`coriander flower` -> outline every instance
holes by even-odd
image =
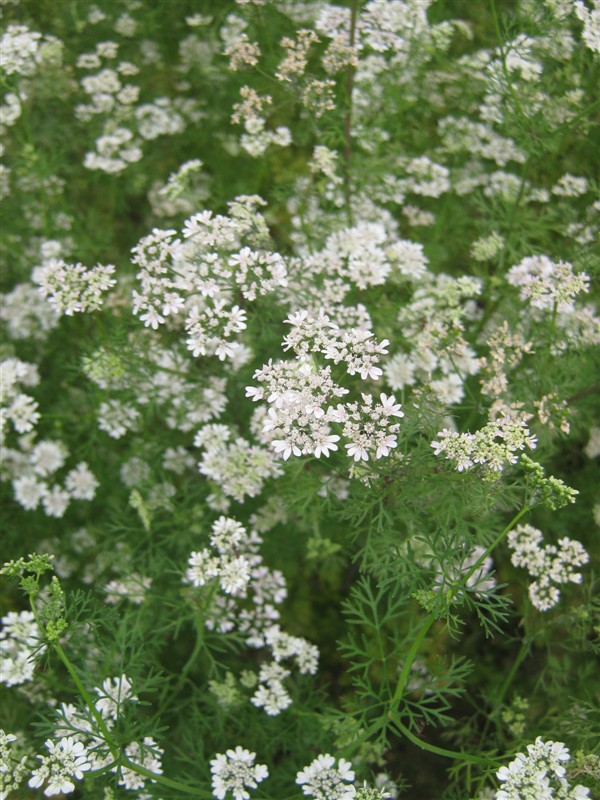
[[[137,702],[137,696],[132,693],[130,680],[125,674],[121,674],[118,678],[106,678],[102,684],[102,688],[96,688],[95,691],[98,695],[100,699],[96,702],[96,709],[101,714],[104,719],[111,719],[116,721],[121,712],[121,709],[125,701]]]
[[[34,770],[28,784],[32,788],[38,788],[47,782],[44,794],[49,797],[54,795],[71,793],[76,789],[72,779],[82,780],[84,772],[92,768],[87,751],[83,743],[76,740],[72,737],[63,737],[57,744],[49,739],[44,742],[50,756],[38,756],[42,763],[38,769]]]
[[[353,784],[355,774],[349,762],[342,758],[336,768],[335,763],[335,758],[329,754],[320,754],[312,763],[296,774],[296,783],[301,786],[305,795],[313,797],[317,800],[350,800],[356,796],[356,790]]]
[[[510,765],[501,767],[495,775],[504,785],[496,792],[495,800],[525,800],[529,798],[533,800],[556,800],[569,797],[573,800],[584,800],[589,797],[589,790],[581,785],[571,787],[565,777],[566,771],[564,765],[570,758],[569,751],[562,742],[544,741],[539,736],[535,742],[527,746],[527,755],[519,752]]]
[[[256,754],[244,749],[238,745],[234,750],[228,749],[225,754],[217,754],[215,758],[211,760],[212,784],[214,796],[219,800],[223,800],[229,791],[236,800],[247,800],[250,796],[246,788],[256,788],[258,783],[268,777],[268,769],[266,765],[254,765]]]
[[[20,753],[21,742],[19,743],[16,735],[6,732],[0,728],[0,800],[4,800],[19,787],[25,776],[26,770],[27,756]],[[17,745],[13,746],[16,741]]]
[[[543,535],[541,531],[528,524],[517,525],[508,535],[508,545],[512,551],[511,560],[514,566],[526,568],[531,576],[535,579],[529,586],[529,595],[532,603],[539,611],[547,611],[559,602],[560,592],[557,586],[568,582],[581,583],[583,578],[578,568],[589,562],[589,556],[581,543],[568,537],[561,538],[556,545],[543,545]]]

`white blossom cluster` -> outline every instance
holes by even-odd
[[[58,518],[62,517],[72,500],[90,501],[94,498],[99,484],[87,463],[83,461],[68,471],[63,480],[59,480],[56,473],[62,469],[69,454],[63,442],[44,439],[35,443],[30,435],[19,439],[19,449],[5,448],[3,455],[3,464],[5,476],[11,478],[16,501],[26,510],[33,510],[41,506],[47,516]]]
[[[301,786],[304,795],[315,798],[315,800],[352,800],[356,795],[356,789],[354,785],[355,775],[351,763],[342,758],[336,763],[336,759],[331,754],[321,754],[296,775],[296,783]]]
[[[356,461],[387,456],[397,445],[396,434],[400,426],[392,418],[405,416],[393,396],[381,395],[378,403],[371,395],[362,394],[362,403],[332,403],[348,394],[348,390],[336,383],[332,376],[332,366],[317,367],[316,355],[336,365],[343,364],[348,375],[359,374],[362,380],[379,378],[383,372],[377,365],[382,354],[387,353],[387,340],[376,342],[371,331],[359,328],[343,329],[322,312],[314,317],[305,310],[290,315],[286,322],[293,327],[283,341],[284,350],[294,350],[295,358],[287,361],[269,362],[254,373],[255,380],[264,385],[246,387],[246,395],[256,401],[265,399],[270,404],[261,429],[274,450],[286,460],[292,455],[298,456],[312,454],[318,458],[338,449],[339,435],[331,432],[331,423],[339,423],[342,434],[350,441],[345,446],[348,454]]]
[[[183,231],[184,242],[174,238],[177,232],[155,230],[135,246],[133,261],[139,268],[140,291],[133,292],[133,309],[147,327],[156,329],[170,317],[172,324],[183,326],[187,335],[187,346],[194,356],[216,355],[220,360],[233,359],[242,346],[237,337],[246,327],[246,312],[230,298],[239,291],[246,300],[251,301],[286,284],[286,267],[282,256],[262,248],[256,249],[242,245],[243,238],[253,244],[265,241],[268,237],[266,225],[257,208],[265,203],[259,197],[238,197],[230,206],[230,216],[214,215],[209,211],[201,212],[186,220]]]
[[[38,657],[43,654],[45,647],[40,641],[39,628],[32,611],[11,612],[1,619],[2,627],[0,634],[0,682],[9,686],[19,685],[32,681]]]
[[[203,427],[195,437],[194,445],[205,449],[199,465],[199,472],[215,483],[215,494],[212,499],[212,507],[216,510],[229,508],[229,496],[241,504],[246,496],[255,497],[261,492],[267,480],[280,476],[282,472],[281,467],[275,455],[264,447],[253,445],[245,439],[239,436],[230,441],[232,432],[229,426],[214,424]]]
[[[399,352],[390,358],[384,369],[386,380],[393,390],[401,390],[408,386],[422,385],[444,405],[459,403],[464,398],[464,383],[467,377],[478,372],[481,366],[473,350],[464,337],[465,325],[477,317],[476,299],[483,289],[480,280],[466,276],[456,279],[444,274],[433,276],[425,270],[410,302],[405,304],[398,316],[408,352]]]
[[[94,311],[99,309],[102,305],[104,300],[103,295],[116,284],[116,280],[111,277],[115,271],[115,267],[111,265],[105,266],[99,265],[89,269],[79,263],[73,264],[67,264],[63,260],[51,259],[43,265],[34,269],[32,275],[33,281],[38,284],[42,297],[47,298],[52,307],[57,313],[71,316],[75,313]]]
[[[117,766],[94,717],[88,709],[81,711],[71,704],[62,704],[57,710],[58,726],[55,732],[56,739],[62,737],[61,741],[70,740],[72,752],[78,751],[79,757],[84,758],[89,765],[86,769],[118,772],[118,783],[126,789],[134,791],[141,789],[150,778],[133,769],[125,763]],[[125,705],[138,702],[138,697],[133,693],[131,682],[125,674],[105,679],[100,687],[95,687],[90,694],[99,696],[94,708],[102,717],[107,728],[111,731],[125,712]],[[163,772],[161,762],[163,751],[151,737],[145,737],[141,742],[133,741],[124,745],[123,752],[127,760],[158,776]],[[43,770],[36,779],[39,786],[50,775],[60,770],[60,757],[57,765],[52,764],[56,760],[56,744]],[[65,793],[74,790],[63,787],[61,792]]]
[[[103,587],[106,594],[106,602],[110,604],[117,604],[123,600],[127,600],[135,605],[139,605],[144,602],[146,596],[152,585],[152,579],[141,575],[136,571],[119,579],[115,579],[110,581]]]
[[[0,364],[0,443],[5,441],[7,423],[11,423],[15,432],[22,434],[32,431],[40,418],[37,401],[30,396],[21,391],[22,386],[31,387],[38,385],[40,380],[37,368],[34,364],[27,363],[17,358],[4,359]]]
[[[287,301],[294,310],[308,310],[315,316],[321,308],[326,310],[336,324],[345,327],[343,306],[336,314],[332,308],[339,306],[344,297],[354,287],[363,290],[386,283],[389,279],[417,284],[427,272],[428,261],[420,244],[396,235],[396,223],[389,218],[380,219],[384,214],[382,209],[377,209],[377,219],[370,220],[367,213],[365,219],[350,226],[336,229],[327,236],[322,247],[316,248],[312,242],[301,248],[301,258],[290,259]],[[325,276],[330,287],[331,297],[324,291],[318,276]],[[307,301],[314,295],[314,305]],[[313,286],[316,278],[319,286]]]
[[[279,619],[278,607],[287,595],[285,581],[280,572],[271,570],[264,565],[258,549],[263,539],[254,531],[248,533],[245,527],[233,519],[222,516],[213,525],[209,548],[193,552],[190,557],[184,581],[197,588],[208,584],[220,586],[223,594],[213,594],[213,607],[209,609],[206,621],[207,627],[226,632],[238,628],[252,648],[265,646],[264,629]]]
[[[101,402],[97,413],[100,429],[105,431],[113,438],[120,438],[139,424],[141,411],[148,406],[159,407],[166,424],[171,429],[188,432],[220,415],[226,407],[226,378],[213,375],[202,377],[195,375],[193,366],[177,346],[166,347],[153,344],[150,348],[135,339],[131,343],[131,350],[119,353],[101,348],[84,359],[83,368],[87,377],[104,390],[117,393],[126,388],[128,398],[136,398],[133,402],[114,398]],[[137,365],[135,370],[128,368],[128,357]]]
[[[518,453],[526,449],[535,449],[537,438],[530,433],[525,422],[514,419],[507,415],[491,422],[475,433],[459,433],[453,430],[444,429],[438,433],[438,440],[430,442],[436,456],[443,454],[445,458],[454,462],[456,470],[460,472],[470,469],[479,464],[489,473],[499,473],[509,465],[517,464],[519,457]]]
[[[144,737],[142,742],[132,742],[125,746],[124,753],[131,762],[156,775],[161,775],[163,771],[162,766],[162,757],[164,750],[158,746],[153,737]],[[146,781],[155,782],[152,778],[149,779],[144,775],[126,766],[120,766],[118,784],[131,791],[136,791],[145,787]],[[115,766],[112,771],[117,771]]]
[[[219,800],[223,800],[230,791],[235,800],[248,800],[250,795],[247,789],[255,789],[257,785],[268,777],[269,773],[267,765],[255,764],[256,755],[238,745],[235,749],[228,749],[225,754],[218,753],[210,762],[211,766],[213,795]]]
[[[219,586],[224,593],[238,596],[244,592],[251,577],[251,560],[244,553],[251,543],[244,527],[234,519],[221,516],[213,525],[210,539],[211,549],[207,548],[192,553],[189,559],[185,581],[195,587],[201,587],[217,578]]]
[[[560,597],[558,586],[569,582],[582,583],[582,575],[577,569],[589,562],[589,555],[579,541],[564,537],[558,541],[558,546],[549,544],[544,545],[542,531],[528,524],[518,526],[509,533],[508,544],[512,551],[511,560],[515,566],[525,568],[535,580],[529,585],[529,595],[532,603],[539,611],[551,610],[559,601]]]
[[[79,76],[80,101],[75,108],[75,116],[82,122],[101,121],[101,133],[96,139],[94,148],[86,153],[83,164],[88,169],[116,175],[142,159],[144,143],[166,135],[172,136],[183,132],[190,120],[198,121],[199,115],[198,103],[191,98],[177,97],[159,97],[139,103],[141,87],[130,79],[140,74],[140,67],[130,61],[118,59],[120,44],[114,41],[97,42],[94,51],[80,53],[76,61],[76,69],[84,73]],[[122,14],[114,23],[114,32],[126,39],[131,39],[137,28],[137,21],[128,14]],[[142,43],[138,57],[147,63],[157,60]]]
[[[0,797],[4,800],[19,788],[27,774],[27,755],[22,755],[19,751],[19,744],[15,745],[13,744],[19,740],[15,734],[7,733],[2,729],[0,729]]]
[[[600,55],[600,0],[592,0],[591,9],[581,0],[576,0],[573,4],[573,9],[576,16],[583,24],[582,39],[588,48],[598,55]]]
[[[527,746],[527,754],[519,753],[509,765],[501,767],[496,774],[503,786],[495,793],[495,800],[583,800],[590,797],[590,790],[579,784],[572,786],[565,777],[567,771],[563,765],[571,759],[569,751],[562,742],[545,741],[539,736],[534,743]]]
[[[140,413],[137,408],[131,404],[115,399],[111,399],[101,403],[98,409],[97,414],[98,426],[100,430],[105,431],[112,439],[119,439],[125,436],[129,431],[133,431],[137,429],[140,418]]]
[[[486,343],[489,350],[488,356],[479,360],[482,369],[481,390],[483,394],[498,397],[506,394],[509,389],[509,380],[508,373],[522,362],[525,355],[532,352],[533,346],[531,342],[526,341],[521,333],[511,331],[508,323],[505,319],[502,324],[490,333]]]
[[[115,678],[106,678],[103,682],[101,687],[97,687],[93,690],[99,697],[95,704],[96,709],[99,711],[103,718],[116,722],[120,715],[122,705],[126,702],[137,702],[138,698],[133,694],[131,682],[124,673]]]
[[[0,294],[0,319],[6,326],[7,331],[11,338],[16,340],[31,338],[40,341],[44,340],[50,331],[56,327],[59,317],[55,310],[41,297],[38,290],[30,283],[19,283],[10,292]]]
[[[278,624],[273,624],[264,630],[263,635],[264,643],[258,638],[248,639],[249,643],[255,646],[263,644],[271,651],[272,661],[261,666],[258,676],[258,687],[251,699],[252,704],[259,708],[264,708],[265,713],[270,716],[277,716],[291,704],[292,700],[283,682],[287,677],[291,676],[291,671],[282,665],[282,661],[293,660],[300,674],[316,674],[319,654],[318,648],[303,638],[290,635],[283,631]]]
[[[9,25],[0,39],[0,67],[6,75],[13,75],[30,76],[40,69],[50,66],[60,66],[62,59],[63,44],[56,36],[46,35],[30,30],[26,25]]]
[[[86,153],[83,164],[87,169],[100,171],[110,174],[120,173],[130,165],[141,160],[143,152],[133,133],[127,128],[119,126],[103,134],[96,139],[95,150]]]
[[[75,790],[74,780],[81,781],[85,773],[93,768],[84,744],[71,737],[63,737],[57,743],[49,739],[44,742],[49,754],[48,756],[37,755],[41,762],[40,766],[34,770],[28,784],[32,788],[38,788],[46,784],[44,794],[49,797],[55,795],[71,793]]]
[[[574,310],[574,298],[581,293],[589,291],[590,279],[586,273],[575,273],[571,264],[562,261],[554,262],[546,256],[532,256],[524,258],[518,265],[512,267],[508,272],[507,279],[510,284],[520,288],[520,299],[529,301],[533,308],[551,311],[555,309],[559,312],[569,312]]]
[[[449,153],[466,152],[494,161],[498,166],[503,167],[510,161],[518,163],[524,163],[527,155],[517,147],[512,139],[502,136],[496,132],[493,126],[487,123],[475,122],[465,117],[449,117],[443,118],[438,124],[439,130],[445,150]]]
[[[273,130],[267,128],[267,121],[265,115],[265,107],[273,103],[270,95],[260,95],[249,86],[243,86],[240,90],[241,101],[233,105],[233,113],[231,119],[233,124],[243,124],[244,130],[240,137],[240,145],[247,154],[254,158],[262,156],[270,145],[285,147],[291,144],[292,140],[291,133],[287,126],[279,126]],[[247,50],[247,43],[243,42],[244,50]]]
[[[246,528],[234,519],[222,516],[213,523],[209,547],[191,553],[184,581],[195,588],[218,587],[221,593],[208,589],[212,605],[207,611],[206,624],[209,629],[216,628],[223,633],[237,629],[251,648],[269,650],[270,661],[261,666],[257,680],[258,686],[250,701],[271,716],[279,715],[292,701],[283,681],[291,675],[291,671],[282,665],[282,661],[291,661],[301,674],[316,674],[319,650],[302,637],[293,636],[283,631],[277,622],[279,615],[278,607],[287,595],[285,580],[279,571],[266,568],[259,550],[262,539],[255,531],[247,532]]]

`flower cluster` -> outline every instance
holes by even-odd
[[[240,292],[245,299],[251,301],[286,284],[286,269],[283,257],[276,253],[241,245],[244,238],[253,244],[263,242],[268,238],[266,224],[257,209],[263,202],[259,197],[238,197],[230,206],[230,216],[214,215],[209,211],[198,213],[186,220],[183,231],[184,242],[175,238],[175,230],[154,230],[151,235],[144,237],[133,250],[133,261],[139,268],[140,291],[133,291],[134,311],[147,326],[156,329],[170,317],[173,324],[183,325],[187,336],[186,346],[194,356],[216,355],[220,360],[234,359],[242,345],[236,338],[246,327],[246,311],[231,301],[232,292]]]
[[[562,765],[570,760],[570,752],[562,742],[544,741],[539,736],[534,743],[527,746],[527,754],[518,753],[515,759],[506,767],[501,767],[496,774],[503,786],[495,793],[495,800],[523,800],[530,798],[537,800],[558,800],[562,798],[573,800],[584,800],[590,796],[590,790],[581,785],[571,786],[565,777],[567,769]]]
[[[213,523],[211,535],[209,539],[211,547],[191,553],[184,581],[197,589],[207,585],[220,587],[223,594],[211,592],[213,606],[208,609],[206,625],[224,632],[238,628],[250,647],[262,647],[266,644],[264,631],[279,619],[278,607],[287,595],[285,581],[279,571],[271,570],[264,565],[258,549],[263,539],[254,531],[249,532],[234,519],[223,516]],[[251,599],[251,603],[243,602]]]
[[[40,642],[38,625],[31,610],[30,611],[10,612],[2,618],[2,629],[0,633],[0,682],[9,686],[20,685],[32,680],[36,665],[36,659],[45,651],[45,646]]]
[[[316,674],[319,650],[302,637],[293,636],[283,631],[277,622],[279,615],[278,607],[287,595],[285,580],[280,572],[265,567],[259,549],[262,539],[255,531],[247,532],[246,528],[234,519],[222,516],[212,524],[209,547],[190,555],[184,581],[196,589],[207,586],[211,606],[207,609],[206,626],[225,632],[237,629],[244,638],[248,647],[256,649],[267,648],[271,660],[261,666],[257,680],[258,686],[250,701],[257,707],[264,708],[267,715],[276,716],[292,702],[283,682],[292,672],[280,663],[292,660],[301,674]]]
[[[3,800],[18,789],[27,774],[27,756],[19,754],[18,750],[20,742],[16,745],[13,744],[19,740],[17,736],[0,729],[0,796]]]
[[[268,777],[269,773],[267,766],[259,764],[254,764],[256,753],[252,753],[238,745],[235,749],[228,749],[224,755],[219,753],[210,761],[211,767],[213,794],[219,800],[223,800],[230,791],[236,800],[248,800],[250,795],[247,789],[255,789],[257,785]]]
[[[273,453],[262,447],[250,444],[247,440],[239,436],[230,442],[231,429],[223,425],[207,425],[199,431],[194,440],[195,445],[203,448],[204,452],[199,465],[199,472],[214,482],[216,494],[212,504],[215,509],[227,510],[230,497],[241,503],[246,496],[255,497],[261,492],[267,480],[281,475],[281,467]]]
[[[580,293],[589,291],[590,281],[589,276],[585,273],[574,273],[572,264],[565,262],[554,262],[546,256],[532,256],[523,259],[518,265],[512,267],[508,272],[507,279],[510,284],[520,288],[520,296],[522,300],[528,300],[533,308],[551,311],[555,309],[559,312],[566,312],[574,310],[574,300]]]
[[[235,520],[222,516],[213,525],[210,540],[212,551],[207,548],[191,554],[188,563],[189,567],[186,573],[186,581],[195,587],[200,587],[216,578],[224,594],[241,595],[251,578],[251,563],[247,556],[242,555],[250,543],[245,528]]]
[[[147,594],[152,585],[152,579],[141,575],[138,573],[132,573],[120,579],[111,580],[103,587],[106,594],[106,602],[110,604],[117,604],[123,600],[127,600],[132,603],[139,605],[144,602]]]
[[[35,269],[32,275],[34,282],[38,284],[42,297],[47,298],[49,303],[57,313],[71,316],[75,313],[93,311],[99,309],[103,302],[103,294],[116,284],[116,280],[111,277],[115,271],[115,267],[111,265],[105,266],[99,265],[90,269],[79,263],[73,264],[68,264],[61,260],[50,259],[46,264]]]
[[[379,403],[370,395],[362,394],[362,403],[333,404],[335,398],[340,398],[350,392],[334,381],[331,366],[317,367],[315,359],[317,355],[335,365],[344,364],[348,375],[359,374],[362,380],[379,378],[383,372],[377,365],[382,354],[386,353],[387,340],[375,342],[372,332],[359,328],[343,329],[322,312],[314,317],[305,310],[291,315],[286,321],[293,327],[283,341],[284,350],[292,349],[297,357],[287,361],[269,362],[254,373],[254,379],[265,386],[248,386],[245,393],[255,401],[267,399],[269,408],[262,424],[262,433],[275,451],[286,460],[292,455],[298,456],[311,454],[318,458],[338,449],[339,435],[332,433],[331,423],[339,423],[349,443],[345,445],[348,454],[356,461],[386,456],[397,446],[396,433],[400,427],[391,418],[405,416],[393,397],[381,393]]]
[[[29,395],[21,391],[22,386],[32,387],[37,385],[40,379],[36,366],[13,357],[0,362],[0,404],[2,412],[0,419],[0,442],[4,442],[6,422],[10,422],[17,433],[21,434],[30,432],[39,420],[38,403]]]
[[[152,737],[144,737],[143,742],[130,742],[124,749],[125,755],[129,761],[156,775],[161,775],[163,771],[162,764],[163,749],[159,747]],[[118,783],[126,789],[134,791],[144,788],[148,778],[137,771],[125,766],[120,766]],[[155,782],[151,777],[150,782]],[[117,771],[114,767],[112,771]]]
[[[460,433],[445,428],[437,434],[439,439],[431,442],[435,455],[444,454],[445,458],[454,461],[456,470],[461,472],[479,465],[491,474],[503,471],[506,466],[516,464],[519,458],[518,452],[528,449],[534,449],[537,441],[535,436],[531,434],[524,421],[505,416],[491,422],[475,433]]]
[[[540,611],[549,610],[557,604],[560,598],[559,585],[570,582],[582,583],[582,574],[576,570],[589,562],[589,555],[579,541],[564,537],[558,541],[558,545],[543,545],[543,535],[541,531],[528,524],[518,526],[509,533],[508,544],[512,551],[511,560],[516,567],[525,567],[535,580],[529,585],[529,595],[532,603]]]
[[[60,66],[62,56],[63,44],[57,37],[49,35],[43,35],[39,32],[30,30],[26,25],[9,25],[0,40],[0,51],[1,55],[0,66],[6,75],[13,75],[30,76],[43,67],[53,66]]]
[[[482,291],[481,281],[466,276],[456,279],[444,274],[434,276],[424,270],[409,302],[404,305],[397,316],[408,352],[399,352],[390,359],[384,370],[386,379],[393,390],[400,390],[406,387],[421,384],[444,405],[459,403],[464,398],[464,384],[468,376],[478,373],[480,364],[464,334],[466,324],[478,316],[475,300]]]
[[[77,741],[72,737],[63,737],[57,742],[47,739],[45,745],[49,753],[49,756],[38,756],[42,764],[34,770],[28,784],[32,788],[38,788],[47,783],[44,794],[49,797],[54,795],[72,793],[75,789],[74,779],[79,781],[83,779],[84,773],[92,768],[86,748],[81,741]]]
[[[15,340],[32,338],[42,342],[48,335],[49,331],[56,327],[58,320],[58,315],[40,295],[38,290],[30,282],[17,284],[10,292],[0,295],[0,320],[5,323],[10,337]]]
[[[5,469],[7,476],[11,477],[16,501],[26,510],[34,510],[41,504],[45,514],[51,517],[62,518],[72,500],[80,500],[91,501],[95,496],[99,483],[86,462],[80,462],[66,474],[62,486],[56,474],[63,467],[69,454],[63,443],[44,439],[34,444],[30,437],[21,437],[18,450],[7,449],[5,455]]]
[[[95,693],[101,698],[96,702],[95,706],[104,719],[109,719],[116,722],[120,714],[121,706],[126,702],[137,702],[137,697],[133,694],[131,684],[127,676],[123,674],[115,678],[106,678],[103,682],[101,688],[96,688]]]
[[[355,776],[351,763],[342,758],[336,765],[336,759],[329,754],[321,754],[302,770],[297,773],[296,783],[301,786],[304,794],[317,800],[352,800],[356,795],[356,790],[353,783]]]
[[[264,708],[266,714],[270,716],[277,716],[291,704],[292,700],[283,682],[287,678],[291,675],[291,671],[282,666],[281,662],[293,660],[300,674],[316,674],[318,662],[319,652],[317,647],[301,637],[293,636],[283,631],[278,624],[273,624],[262,631],[262,637],[255,637],[247,641],[254,646],[266,646],[271,652],[272,661],[261,666],[258,676],[258,686],[251,699],[252,704],[259,708]]]

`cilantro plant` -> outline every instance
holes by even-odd
[[[588,0],[0,0],[2,260],[0,328],[3,559],[0,646],[0,799],[70,796],[84,800],[170,799],[284,800],[583,800],[600,791],[599,605],[595,597],[600,453],[598,315],[600,4]]]

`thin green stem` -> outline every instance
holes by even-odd
[[[109,730],[104,720],[98,711],[92,698],[85,688],[74,668],[60,644],[54,643],[54,649],[67,670],[79,693],[93,716],[104,739],[114,758],[119,753],[118,748],[113,741]]]
[[[92,698],[86,689],[73,666],[62,647],[58,642],[53,642],[52,646],[67,670],[78,691],[96,722],[99,730],[102,734],[114,758],[119,751],[113,741],[109,730],[100,713],[96,708]],[[36,621],[45,637],[47,637],[47,631],[45,626],[39,616],[33,595],[29,594],[30,605]]]
[[[435,621],[435,615],[432,613],[426,617],[418,634],[411,646],[404,661],[403,667],[400,673],[391,702],[391,706],[395,708],[402,696],[407,683],[412,665],[422,642]]]
[[[456,760],[461,760],[468,763],[472,763],[481,764],[487,766],[497,761],[497,759],[480,757],[460,751],[453,751],[433,745],[421,739],[413,733],[396,718],[394,718],[393,723],[394,727],[408,739],[422,749],[442,756]]]
[[[123,766],[152,781],[169,787],[177,790],[183,793],[199,797],[213,798],[212,793],[198,788],[197,786],[193,786],[176,781],[159,774],[153,772],[125,758],[122,762]]]

